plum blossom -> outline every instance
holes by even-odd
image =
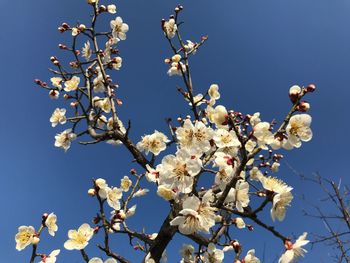
[[[65,81],[64,85],[65,85],[64,91],[65,90],[67,92],[73,91],[77,89],[80,83],[80,78],[76,76],[74,76],[69,80]]]
[[[58,123],[63,124],[65,124],[67,120],[65,115],[66,111],[66,109],[62,108],[63,109],[56,108],[54,112],[53,111],[51,118],[50,116],[50,120],[52,127],[56,127]]]
[[[136,145],[139,150],[144,151],[148,154],[150,152],[154,154],[155,156],[160,155],[158,154],[166,149],[166,144],[170,141],[167,137],[167,136],[160,132],[156,131],[152,134],[143,136],[141,141],[136,144],[138,145]]]
[[[244,263],[260,263],[259,257],[258,259],[255,255],[255,251],[256,250],[252,249],[248,251],[247,254],[244,259]]]
[[[213,137],[213,129],[206,127],[204,123],[200,121],[196,121],[194,126],[189,118],[184,121],[183,126],[178,128],[176,132],[177,139],[181,147],[181,148],[192,149],[197,152],[201,153],[206,152],[211,148],[210,141]]]
[[[92,54],[91,46],[90,41],[87,41],[84,45],[84,47],[82,49],[82,55],[86,60],[87,61],[89,60]]]
[[[70,230],[68,231],[68,235],[69,239],[64,243],[64,247],[68,250],[75,250],[73,249],[79,250],[83,249],[87,246],[89,242],[88,242],[92,237],[94,233],[94,229],[90,227],[90,225],[85,223],[80,226],[78,230]]]
[[[293,198],[293,196],[291,192],[292,188],[290,187],[286,187],[279,193],[273,196],[273,206],[270,211],[271,217],[274,222],[276,218],[280,221],[283,221],[285,217],[287,207],[291,205],[290,204]]]
[[[113,14],[117,13],[116,12],[116,8],[117,9],[115,5],[113,4],[111,4],[107,6],[107,9],[108,13]]]
[[[60,253],[60,249],[56,249],[58,250],[54,250],[48,255],[42,255],[42,258],[40,262],[38,263],[55,263],[57,259],[56,258],[59,254]]]
[[[196,52],[196,49],[195,49],[197,45],[198,44],[191,42],[193,41],[187,40],[186,39],[187,44],[184,45],[185,49],[188,53],[191,52],[192,52],[193,56]]]
[[[167,155],[162,159],[162,163],[157,166],[157,170],[159,173],[159,183],[165,185],[171,189],[176,189],[183,193],[190,193],[192,190],[193,181],[193,177],[199,173],[201,169],[202,164],[200,159],[194,156],[191,156],[189,152],[185,149],[181,149],[177,151],[176,156],[172,155]]]
[[[48,229],[48,231],[51,236],[55,236],[55,233],[58,229],[58,227],[56,223],[57,221],[57,217],[54,213],[50,213],[47,217],[45,221],[45,225]]]
[[[129,178],[128,176],[124,176],[121,180],[121,188],[124,192],[128,192],[130,187],[131,187],[132,183],[132,182]]]
[[[122,189],[115,187],[111,188],[107,187],[106,190],[107,194],[106,196],[107,202],[109,206],[116,210],[118,210],[121,208],[120,203],[120,201],[119,201],[122,197]]]
[[[181,233],[186,235],[194,233],[198,231],[202,231],[208,233],[210,228],[215,225],[215,208],[211,207],[209,202],[210,196],[208,195],[207,197],[203,198],[202,202],[198,197],[194,196],[188,197],[184,200],[183,205],[183,209],[179,213],[181,214],[175,218],[169,223],[174,226],[178,226]]]
[[[100,108],[100,109],[106,113],[110,113],[111,109],[111,106],[109,98],[101,98],[97,96],[96,95],[93,99],[93,103],[95,107],[96,106]]]
[[[18,228],[18,232],[15,237],[16,244],[16,248],[19,252],[20,251],[24,249],[33,242],[35,233],[35,231],[34,227],[30,226],[21,226]]]
[[[291,145],[297,148],[301,147],[301,141],[307,142],[311,140],[313,135],[310,127],[312,119],[310,115],[306,114],[298,114],[291,117],[288,124],[286,128],[286,132],[288,136],[288,140]]]
[[[238,139],[234,131],[233,130],[229,131],[228,131],[224,129],[218,129],[215,131],[215,135],[213,137],[215,143],[218,148],[233,147],[239,147],[241,144]]]
[[[194,263],[195,261],[195,257],[194,252],[195,250],[193,246],[189,244],[183,244],[183,245],[180,251],[182,258],[182,259],[181,263]]]
[[[217,127],[221,127],[226,124],[228,112],[225,107],[221,105],[219,105],[214,108],[210,106],[208,106],[206,110],[208,118],[211,123],[215,123]]]
[[[224,258],[224,252],[221,250],[216,248],[214,244],[212,243],[210,243],[207,248],[207,250],[201,258],[204,263],[222,263]]]
[[[179,75],[177,76],[182,76],[182,72],[186,73],[186,66],[181,62],[172,62],[170,65],[170,67],[167,73],[170,76]]]
[[[76,139],[76,134],[72,133],[72,129],[67,129],[61,133],[57,134],[55,137],[55,147],[58,147],[63,149],[66,151],[70,148],[71,142]]]
[[[175,19],[172,18],[170,19],[169,20],[164,22],[163,28],[165,33],[168,38],[172,38],[176,35],[177,27],[175,20]]]
[[[125,23],[123,23],[123,21],[121,17],[116,17],[115,20],[110,21],[110,26],[112,30],[112,34],[114,38],[117,38],[121,40],[125,40],[126,38],[126,32],[128,32],[129,28],[129,26]]]
[[[52,77],[50,80],[53,86],[59,89],[62,89],[62,83],[63,79],[60,77]]]
[[[287,240],[285,243],[286,250],[284,254],[279,259],[278,263],[289,263],[296,262],[297,259],[304,256],[307,251],[303,248],[301,247],[307,245],[310,241],[306,239],[307,234],[305,231],[296,241],[294,244]]]
[[[176,193],[171,189],[163,185],[159,185],[157,191],[158,196],[162,197],[164,199],[167,201],[169,201],[175,199]]]
[[[218,90],[219,90],[219,86],[216,84],[212,84],[209,88],[208,93],[210,97],[212,100],[216,100],[220,99],[220,94]]]
[[[266,144],[268,144],[272,143],[273,139],[273,135],[271,131],[270,130],[270,124],[267,122],[260,122],[254,126],[254,136],[256,137],[258,144],[261,148],[266,150],[267,148]]]
[[[249,196],[249,184],[243,180],[238,180],[236,184],[235,188],[230,189],[230,191],[225,200],[225,203],[229,203],[234,202],[236,209],[240,212],[244,212],[244,207],[247,207],[250,201]]]

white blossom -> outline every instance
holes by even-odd
[[[66,111],[66,109],[62,108],[63,109],[57,108],[56,108],[54,112],[53,111],[51,118],[50,116],[50,120],[52,127],[56,127],[58,123],[63,124],[65,124],[67,120],[65,115]]]
[[[210,106],[208,106],[206,110],[209,120],[211,123],[215,123],[217,127],[221,127],[226,124],[228,112],[225,107],[221,105],[219,105],[214,108],[213,108]]]
[[[200,159],[194,156],[191,156],[189,152],[185,149],[181,149],[177,151],[176,156],[172,155],[167,155],[162,159],[162,163],[157,166],[157,170],[159,173],[159,183],[165,185],[169,188],[178,190],[183,193],[190,193],[192,190],[193,181],[193,177],[199,173],[201,169],[202,164]]]
[[[194,126],[190,119],[186,119],[183,124],[183,126],[178,128],[176,131],[177,140],[182,148],[191,149],[200,153],[207,152],[211,148],[210,141],[213,137],[213,129],[206,127],[204,123],[200,121],[196,121]]]
[[[55,236],[55,233],[58,229],[58,227],[56,223],[57,221],[57,217],[54,213],[50,213],[47,217],[45,221],[45,225],[48,229],[48,231],[51,236]]]
[[[125,40],[126,38],[126,32],[128,32],[129,28],[129,26],[125,23],[123,23],[123,21],[121,17],[116,17],[115,20],[110,21],[110,26],[112,30],[112,34],[114,38],[117,38],[121,40]]]
[[[296,262],[297,259],[304,256],[307,251],[303,248],[301,247],[307,245],[309,242],[309,240],[306,240],[307,233],[305,231],[296,241],[294,244],[289,241],[286,242],[286,249],[285,253],[281,256],[278,262],[279,263],[289,263]]]
[[[59,89],[62,89],[62,83],[63,79],[60,77],[52,77],[50,80],[53,86]]]
[[[216,248],[214,244],[212,243],[210,243],[207,248],[207,250],[201,258],[202,259],[204,263],[222,263],[224,258],[224,252],[221,250]]]
[[[208,92],[209,95],[211,99],[216,100],[220,99],[220,94],[218,90],[219,90],[219,86],[216,84],[212,84],[209,89]]]
[[[57,259],[56,258],[59,254],[60,253],[60,249],[56,249],[58,250],[54,250],[48,255],[43,255],[41,261],[38,263],[55,263]]]
[[[18,228],[18,232],[15,237],[16,244],[16,248],[19,252],[20,251],[24,249],[33,242],[35,231],[34,227],[30,226],[21,226]]]
[[[116,6],[113,4],[111,4],[107,6],[107,9],[108,13],[113,14],[117,13],[116,12]]]
[[[80,78],[76,76],[73,76],[71,79],[64,82],[65,87],[64,89],[66,92],[75,91],[78,87],[80,83]]]
[[[121,180],[121,188],[124,192],[128,192],[130,187],[132,186],[132,182],[129,178],[128,176],[124,176]]]
[[[88,245],[88,241],[93,237],[94,231],[89,225],[85,223],[80,226],[78,230],[70,230],[68,231],[68,235],[69,239],[64,243],[64,247],[68,250],[75,250],[73,249],[79,250],[83,249]]]
[[[87,61],[89,60],[92,54],[91,46],[90,41],[87,41],[84,45],[84,47],[82,49],[82,55],[86,60]]]
[[[260,261],[255,255],[255,251],[256,250],[252,249],[248,251],[246,257],[245,255],[244,262],[247,263],[260,263]]]
[[[63,149],[66,151],[70,148],[71,142],[76,139],[76,134],[72,133],[72,131],[71,129],[67,129],[61,133],[60,133],[55,136],[55,147],[58,147]]]
[[[168,38],[172,38],[176,35],[177,27],[175,20],[175,19],[172,18],[167,21],[165,21],[163,26],[164,30],[165,33]]]
[[[267,144],[268,144],[272,143],[273,139],[273,135],[271,131],[270,130],[270,124],[267,122],[260,122],[254,126],[254,135],[256,138],[259,146],[263,149],[267,149],[266,143]]]
[[[169,141],[169,140],[166,135],[156,130],[153,134],[143,136],[141,141],[137,143],[136,147],[140,150],[146,152],[147,155],[150,152],[157,156],[160,152],[165,150],[166,149],[166,145]]]
[[[233,130],[229,131],[228,131],[224,129],[218,129],[215,131],[215,135],[213,137],[215,143],[218,148],[233,147],[239,147],[241,144],[238,139],[234,131]]]
[[[291,117],[288,124],[286,128],[286,130],[290,144],[297,148],[301,147],[301,141],[307,142],[311,140],[313,135],[310,127],[312,119],[310,115],[306,114],[298,114]]]

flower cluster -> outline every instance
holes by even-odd
[[[191,244],[183,245],[181,250],[182,262],[187,263],[199,261],[209,263],[223,262],[230,250],[236,253],[235,262],[260,263],[253,248],[245,252],[237,239],[231,239],[231,227],[238,231],[254,231],[254,226],[246,223],[246,219],[253,221],[280,238],[287,249],[278,262],[289,263],[304,255],[306,251],[302,246],[308,243],[305,233],[294,243],[273,228],[261,222],[259,213],[268,206],[272,220],[283,221],[293,200],[292,187],[273,174],[277,174],[283,157],[279,150],[290,150],[301,147],[302,143],[312,140],[311,116],[306,113],[311,105],[303,100],[304,96],[316,89],[312,84],[305,87],[293,86],[288,90],[292,108],[278,127],[276,121],[263,120],[261,113],[246,114],[227,108],[219,103],[221,96],[218,84],[212,84],[200,93],[195,92],[190,69],[190,58],[197,53],[206,40],[206,36],[201,37],[199,41],[182,40],[178,18],[183,6],[177,6],[173,15],[161,21],[162,29],[173,53],[163,60],[168,66],[167,72],[168,76],[180,76],[183,81],[183,87],[177,87],[192,115],[177,118],[177,125],[168,118],[169,133],[157,131],[144,135],[134,144],[129,135],[131,124],[124,125],[118,114],[118,110],[123,104],[117,93],[118,84],[114,83],[108,72],[121,69],[123,61],[119,49],[120,42],[125,40],[129,27],[119,15],[111,20],[107,32],[96,32],[95,21],[104,13],[114,14],[118,11],[115,5],[103,5],[97,0],[89,0],[88,4],[93,8],[93,19],[91,25],[78,24],[72,28],[67,22],[58,27],[60,32],[71,32],[73,43],[72,49],[61,43],[59,49],[71,52],[75,60],[69,63],[71,71],[66,71],[57,57],[50,57],[57,70],[51,70],[56,76],[52,77],[50,85],[40,80],[34,82],[48,91],[51,98],[58,99],[63,92],[63,99],[69,103],[70,108],[56,108],[50,117],[51,127],[68,124],[72,126],[55,136],[55,146],[67,151],[75,139],[89,137],[88,141],[80,141],[81,145],[103,142],[114,145],[124,145],[144,171],[138,174],[133,168],[128,176],[121,177],[119,186],[111,186],[102,178],[95,179],[87,193],[98,201],[99,211],[90,224],[84,223],[76,230],[68,230],[68,239],[63,246],[68,250],[80,250],[86,262],[99,263],[128,262],[112,251],[109,245],[109,234],[127,234],[134,249],[145,253],[144,262],[166,262],[165,244],[169,243],[175,233],[180,233],[201,245],[197,252]],[[136,200],[148,193],[150,189],[142,187],[144,177],[152,184],[158,195],[169,204],[170,212],[158,233],[146,234],[145,230],[139,232],[130,228],[128,218],[136,214]],[[46,215],[38,232],[31,226],[21,226],[16,237],[16,249],[21,250],[29,245],[37,246],[41,230],[47,228],[50,235],[54,236],[57,229],[55,214]],[[89,258],[85,250],[91,239],[101,231],[104,236],[104,245],[97,245],[110,258],[104,259],[97,257]],[[55,250],[50,255],[40,254],[43,262],[55,262],[59,251]]]

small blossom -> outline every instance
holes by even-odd
[[[193,56],[196,52],[196,49],[195,49],[197,45],[198,44],[196,44],[189,40],[185,41],[188,43],[184,45],[185,48],[187,52],[192,52]]]
[[[167,201],[169,201],[175,199],[175,195],[176,195],[174,191],[171,189],[163,185],[159,185],[157,191],[158,196],[159,196],[166,200]]]
[[[219,90],[219,86],[216,84],[212,84],[209,89],[208,92],[209,95],[211,99],[216,100],[220,99],[220,94],[218,90]]]
[[[256,250],[252,249],[248,251],[247,254],[244,259],[244,263],[260,263],[260,261],[255,255],[255,251]]]
[[[63,109],[56,108],[54,112],[53,111],[51,118],[50,116],[50,120],[52,127],[56,127],[58,123],[63,124],[65,124],[67,120],[65,115],[66,111],[66,109],[62,108]]]
[[[250,123],[253,127],[257,125],[257,124],[261,122],[260,115],[260,113],[258,112],[254,113],[253,116],[250,116],[249,123],[250,121]]]
[[[61,133],[60,133],[55,136],[55,147],[58,147],[63,149],[66,151],[70,148],[71,142],[76,139],[76,134],[72,133],[72,131],[71,129],[67,129]]]
[[[132,183],[132,182],[129,178],[128,176],[124,176],[121,180],[121,187],[124,192],[128,192],[130,187],[131,187]]]
[[[67,92],[73,91],[77,89],[80,83],[80,78],[76,76],[74,76],[69,80],[65,81],[64,85],[65,85],[64,91],[65,90]]]
[[[113,209],[118,210],[121,208],[119,200],[122,198],[122,189],[115,187],[111,188],[107,188],[107,193],[106,197],[108,205],[113,208]]]
[[[301,145],[301,141],[307,142],[311,140],[313,135],[310,127],[312,119],[310,115],[306,114],[298,114],[291,117],[288,124],[286,128],[286,131],[288,136],[288,140],[294,147],[299,148]]]
[[[180,252],[183,258],[183,262],[186,263],[190,263],[195,262],[195,257],[194,252],[195,250],[193,246],[189,244],[183,244],[182,248],[181,248]]]
[[[92,54],[91,45],[90,46],[90,41],[87,41],[84,45],[83,49],[82,50],[82,55],[86,60],[87,61],[89,60]]]
[[[18,228],[18,232],[15,237],[16,245],[16,249],[19,251],[23,250],[25,248],[29,245],[32,244],[35,232],[35,231],[34,227],[30,226],[21,226]]]
[[[123,21],[121,17],[118,17],[114,20],[110,21],[110,26],[112,30],[112,34],[114,38],[116,38],[120,40],[125,40],[126,38],[126,32],[128,32],[129,28],[129,26],[125,23],[123,23]]]
[[[139,150],[144,151],[148,154],[150,152],[157,156],[160,152],[165,150],[166,149],[166,145],[169,141],[167,137],[167,136],[160,132],[156,131],[153,134],[149,135],[143,136],[141,141],[136,145]]]
[[[170,64],[170,68],[167,73],[169,76],[178,75],[178,76],[182,76],[182,72],[185,73],[186,71],[186,66],[181,62],[173,62]]]
[[[108,13],[113,14],[117,13],[116,12],[116,8],[117,9],[115,5],[113,4],[109,5],[108,4],[107,9]]]
[[[299,258],[304,256],[307,251],[303,248],[301,247],[307,245],[309,242],[309,240],[306,240],[307,233],[305,231],[296,241],[294,244],[289,241],[286,241],[285,244],[286,249],[285,253],[281,256],[278,262],[279,263],[289,263],[294,262]]]
[[[52,77],[50,80],[53,86],[59,89],[63,88],[62,87],[62,83],[63,79],[59,77]]]
[[[213,108],[210,106],[207,107],[206,111],[210,122],[213,123],[214,123],[219,127],[220,127],[226,124],[224,124],[227,120],[227,115],[228,113],[225,107],[221,105],[219,105],[214,108]]]
[[[58,229],[58,227],[56,223],[57,221],[57,217],[54,213],[50,213],[46,219],[45,221],[45,225],[48,229],[48,231],[51,236],[55,236],[55,233]]]
[[[133,197],[140,197],[146,195],[149,191],[149,189],[139,189],[138,191],[134,193]]]
[[[235,219],[234,222],[237,228],[241,229],[245,228],[246,225],[243,219],[239,217]]]
[[[270,130],[270,124],[267,122],[260,122],[254,126],[254,135],[256,138],[258,142],[258,145],[263,149],[267,149],[266,144],[268,144],[272,143],[273,139],[273,135],[271,131]]]
[[[170,19],[169,20],[164,22],[164,31],[166,35],[168,38],[172,38],[176,35],[177,27],[175,20],[175,19],[172,18]]]
[[[207,251],[203,254],[205,255],[201,256],[202,259],[204,263],[222,263],[224,258],[224,252],[221,250],[216,248],[214,244],[212,243],[211,242],[208,246]]]
[[[64,243],[64,247],[68,250],[75,250],[73,249],[79,250],[84,249],[88,244],[88,242],[92,237],[94,233],[94,229],[89,226],[90,225],[85,223],[80,226],[78,230],[69,230],[68,235],[69,239]]]
[[[233,147],[239,147],[241,144],[238,139],[234,131],[233,130],[229,131],[228,131],[224,129],[217,129],[214,136],[213,137],[215,143],[218,148]]]
[[[58,250],[54,250],[47,256],[48,255],[43,255],[41,261],[38,263],[55,263],[57,259],[56,258],[59,254],[60,253],[60,249],[56,249]]]
[[[277,219],[280,221],[284,220],[287,208],[290,204],[293,198],[293,196],[291,192],[292,188],[291,187],[287,187],[279,193],[274,196],[273,199],[273,206],[270,211],[270,214],[273,221]]]

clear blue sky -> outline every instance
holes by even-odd
[[[133,124],[131,135],[136,142],[143,133],[151,133],[155,129],[167,132],[164,118],[186,113],[187,105],[176,92],[175,86],[181,82],[179,78],[169,78],[166,74],[167,68],[163,61],[170,51],[160,29],[160,19],[169,15],[177,3],[182,3],[185,8],[183,16],[185,39],[198,40],[201,35],[210,35],[207,44],[193,57],[192,66],[195,90],[202,93],[213,83],[218,83],[222,95],[221,104],[245,113],[261,112],[263,118],[268,121],[274,118],[281,120],[289,109],[288,90],[291,85],[315,83],[318,89],[309,99],[312,108],[314,139],[299,150],[285,153],[287,161],[297,170],[309,175],[317,171],[326,177],[336,179],[340,177],[348,184],[349,140],[345,137],[349,128],[350,40],[350,2],[346,0],[267,0],[177,1],[169,0],[137,1],[111,1],[118,6],[118,14],[131,26],[126,41],[120,44],[124,67],[112,77],[120,83],[119,95],[125,101],[120,114],[124,121],[131,119]],[[138,169],[124,149],[103,144],[85,147],[76,144],[66,153],[53,146],[54,136],[62,127],[54,129],[50,127],[49,118],[56,107],[63,107],[63,103],[49,100],[47,94],[33,84],[33,79],[38,77],[48,81],[50,76],[46,69],[50,65],[49,56],[63,54],[56,48],[58,43],[67,43],[67,38],[57,32],[56,28],[62,22],[88,21],[86,0],[38,0],[34,1],[14,0],[1,0],[0,71],[2,92],[1,99],[2,110],[0,154],[2,189],[0,228],[0,240],[1,262],[28,262],[30,249],[20,252],[16,252],[14,238],[19,225],[39,226],[42,212],[55,212],[58,216],[59,231],[54,239],[43,236],[39,251],[49,252],[59,247],[62,251],[57,262],[82,262],[79,253],[63,250],[63,244],[67,237],[67,231],[89,221],[97,210],[97,203],[85,194],[91,183],[91,178],[104,177],[111,184],[117,185],[121,177],[134,167]],[[303,231],[316,232],[324,226],[302,216],[300,211],[304,205],[297,197],[305,194],[317,204],[320,193],[311,185],[302,183],[283,162],[280,177],[295,188],[294,206],[288,211],[286,220],[275,225],[287,235],[300,235]],[[157,198],[153,191],[139,206],[136,217],[130,223],[136,225],[142,222],[148,232],[157,232],[157,227],[166,215],[167,203]],[[266,245],[266,262],[271,263],[282,250],[281,244],[257,226],[254,232],[237,232],[237,238],[246,244],[245,249],[256,248],[260,258]],[[129,250],[125,239],[112,240],[117,252],[122,252],[134,262],[138,262],[140,253]],[[316,247],[304,262],[328,262],[328,248]],[[182,238],[178,236],[169,248],[169,255],[178,257]],[[92,246],[86,248],[90,256],[103,255]],[[105,27],[113,16],[106,16]],[[155,186],[145,185],[153,190]]]

